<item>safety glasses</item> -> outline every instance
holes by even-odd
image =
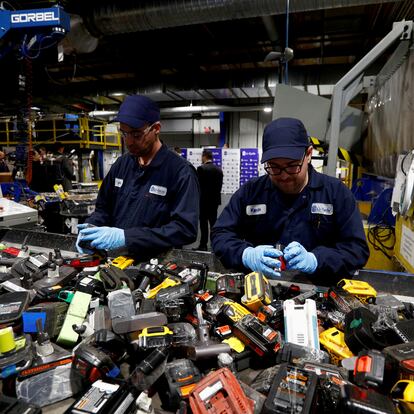
[[[305,150],[305,152],[302,159],[300,164],[290,164],[285,167],[280,167],[276,165],[269,162],[267,162],[264,168],[267,174],[272,176],[276,176],[282,174],[283,171],[290,175],[292,175],[299,174],[303,166],[305,160],[306,152]]]
[[[142,131],[138,130],[122,131],[121,129],[120,134],[123,139],[124,139],[128,137],[129,136],[136,140],[140,140],[146,136],[157,123],[158,122],[155,122]]]

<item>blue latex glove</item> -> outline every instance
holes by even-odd
[[[318,264],[316,257],[313,253],[308,252],[300,243],[294,241],[289,244],[284,250],[284,256],[287,265],[287,269],[292,270],[298,270],[310,274],[314,273],[317,268]]]
[[[277,278],[281,276],[280,272],[275,271],[280,268],[281,262],[276,258],[282,256],[282,252],[276,249],[270,245],[260,245],[255,247],[249,247],[244,250],[242,256],[242,261],[244,266],[256,272],[259,272],[266,276],[270,278]]]
[[[94,252],[90,250],[83,248],[80,246],[79,245],[79,241],[84,238],[83,237],[80,231],[88,227],[88,226],[90,227],[91,225],[87,223],[82,223],[84,224],[78,224],[77,227],[78,231],[78,235],[76,243],[76,247],[79,253],[84,254],[91,254]]]
[[[125,246],[125,234],[123,229],[112,227],[91,227],[83,228],[80,232],[78,237],[85,241],[90,241],[91,246],[99,250],[112,250],[120,248]]]

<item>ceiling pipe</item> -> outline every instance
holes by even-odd
[[[113,0],[100,1],[96,4],[92,4],[90,11],[85,17],[85,23],[92,34],[96,36],[128,33],[212,22],[282,14],[286,13],[284,1],[268,0],[169,0],[162,1],[156,0],[141,2],[128,0],[113,2]],[[290,13],[374,4],[389,3],[391,0],[321,0],[317,1],[309,0],[300,1],[296,0],[290,4]],[[393,0],[398,2],[403,0]]]
[[[268,108],[271,106],[267,105],[241,106],[210,105],[208,106],[186,106],[166,108],[161,108],[160,110],[161,114],[166,115],[189,113],[201,113],[224,112],[247,112],[262,111],[269,112]],[[89,116],[94,117],[104,118],[109,117],[113,117],[117,115],[118,111],[103,110],[97,110],[89,112]]]
[[[167,114],[190,113],[196,113],[219,112],[245,112],[260,111],[270,106],[268,105],[242,106],[238,106],[212,105],[206,106],[187,106],[168,108],[161,108],[161,114]]]

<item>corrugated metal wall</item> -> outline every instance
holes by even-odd
[[[414,149],[414,53],[411,53],[409,57],[384,85],[371,99],[368,103],[366,108],[369,114],[369,123],[368,136],[364,144],[364,157],[373,163],[373,171],[377,174],[392,177],[395,175],[396,163],[398,154]]]

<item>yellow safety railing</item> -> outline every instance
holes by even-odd
[[[78,145],[82,148],[95,148],[108,149],[121,148],[121,140],[118,130],[107,131],[107,123],[101,121],[91,120],[85,117],[81,117],[77,120],[54,119],[37,121],[32,132],[33,136],[32,140],[34,145],[43,144],[52,144],[58,141],[68,144]],[[17,139],[16,135],[23,132],[15,129],[12,121],[8,121],[0,122],[0,145],[5,146],[14,146],[20,144],[21,140]],[[26,131],[27,136],[30,131]],[[70,124],[69,128],[66,126]]]

